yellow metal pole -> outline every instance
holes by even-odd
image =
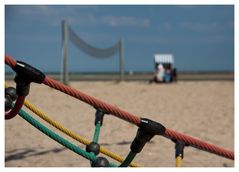
[[[182,157],[181,156],[177,156],[176,159],[176,167],[181,167],[182,165]]]
[[[182,162],[184,154],[184,149],[185,143],[181,141],[174,141],[175,143],[175,155],[176,163],[176,167],[182,167]]]

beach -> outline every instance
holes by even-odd
[[[117,83],[113,81],[89,81],[77,82],[70,82],[70,86],[99,99],[121,108],[137,116],[148,118],[161,123],[166,127],[227,149],[234,151],[234,81],[181,81],[170,84],[150,84],[142,81]],[[90,167],[89,161],[85,159],[52,140],[29,124],[19,116],[5,122],[5,167]],[[92,140],[94,132],[94,118],[95,110],[92,106],[44,85],[31,84],[30,93],[27,98],[32,103],[62,125],[80,135]],[[137,130],[136,126],[112,115],[105,115],[99,139],[99,143],[111,151],[119,154],[121,156],[125,158],[130,149],[130,145],[136,134]],[[175,167],[175,150],[173,141],[161,136],[155,136],[136,157],[134,161],[146,167]],[[234,161],[191,147],[185,147],[183,163],[183,167],[234,167]],[[85,150],[85,146],[62,133],[42,120],[25,107],[23,108],[35,118],[54,131]],[[109,158],[109,162],[117,162]],[[9,85],[15,85],[11,80]],[[106,156],[100,153],[100,156]]]

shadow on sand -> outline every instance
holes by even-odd
[[[29,148],[23,149],[16,149],[5,153],[11,154],[7,156],[5,158],[5,162],[13,161],[16,160],[23,159],[34,156],[38,156],[43,155],[49,153],[58,153],[63,151],[67,148],[64,147],[60,148],[56,148],[42,151],[35,149],[27,149]]]

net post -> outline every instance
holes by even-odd
[[[124,60],[124,52],[123,39],[120,40],[119,49],[119,56],[120,60],[119,58],[120,66],[120,81],[124,81],[124,67],[125,69]]]
[[[67,62],[68,48],[67,50],[68,46],[68,28],[66,20],[63,20],[62,23],[62,70],[61,79],[62,83],[65,83],[63,84],[68,85],[69,83],[68,77]]]

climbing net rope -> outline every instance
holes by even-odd
[[[54,120],[48,115],[42,111],[25,98],[24,104],[26,107],[38,116],[56,128],[65,134],[79,142],[85,145],[89,145],[91,142],[86,138],[77,134],[63,126],[63,125]],[[100,152],[116,160],[116,161],[123,162],[124,160],[122,157],[106,149],[105,147],[101,146],[100,147]],[[22,117],[27,120],[28,118],[26,117],[30,116],[28,113],[23,110],[22,109],[19,113],[20,117],[25,116],[25,117],[26,118]],[[134,167],[140,167],[140,165],[133,162],[129,164],[129,166]],[[6,83],[5,84],[5,88],[8,89],[12,89],[10,85]],[[98,135],[94,136],[94,138],[99,135],[99,125],[97,125],[97,130]],[[34,120],[33,117],[29,117],[29,118]]]
[[[117,107],[95,98],[71,87],[63,84],[45,75],[39,70],[26,63],[19,61],[17,61],[10,56],[6,55],[5,58],[5,63],[11,67],[16,73],[15,81],[16,83],[16,89],[14,93],[14,88],[10,87],[6,84],[5,95],[5,120],[8,120],[14,117],[18,114],[24,119],[45,134],[54,140],[76,153],[91,161],[91,167],[128,167],[126,166],[136,167],[141,166],[132,162],[135,156],[140,153],[146,143],[152,139],[155,135],[159,135],[169,139],[175,142],[175,148],[176,166],[181,166],[184,148],[186,146],[191,146],[201,150],[209,152],[226,158],[234,160],[234,152],[223,148],[213,144],[208,143],[199,139],[180,133],[165,127],[161,124],[155,121],[137,116]],[[29,92],[31,82],[43,84],[60,91],[86,103],[92,106],[96,109],[95,118],[95,129],[93,141],[89,141],[85,138],[74,133],[52,119],[25,99]],[[137,126],[138,128],[136,135],[131,144],[129,153],[125,159],[114,153],[99,145],[98,141],[101,127],[103,124],[103,119],[105,114],[110,114],[133,124]],[[66,140],[46,127],[22,109],[23,104],[33,112],[56,128],[76,140],[86,145],[86,150],[84,150]],[[100,152],[122,163],[119,166],[108,161],[105,157],[97,156]]]

